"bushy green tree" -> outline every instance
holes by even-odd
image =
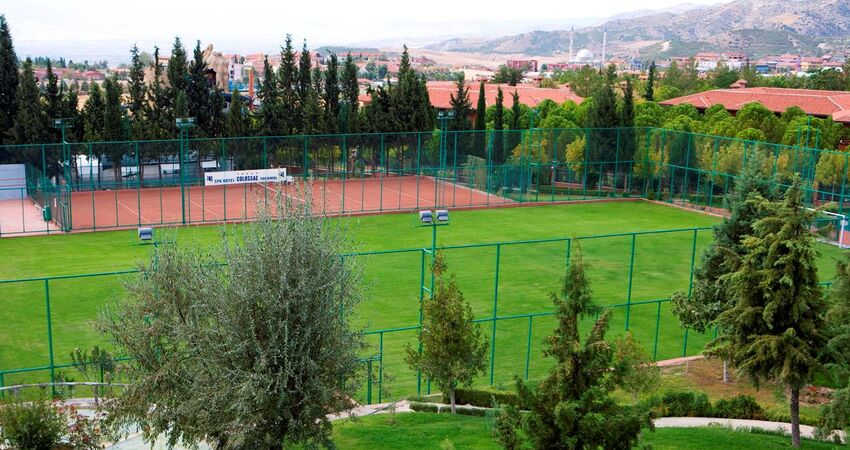
[[[474,155],[479,157],[486,158],[487,154],[486,143],[486,104],[485,87],[483,82],[481,82],[479,88],[479,94],[477,102],[474,129],[475,133],[473,147]]]
[[[336,54],[331,53],[328,59],[327,69],[324,73],[324,91],[323,100],[326,116],[326,131],[332,133],[336,133],[339,128],[340,106],[340,96],[339,69],[338,58]]]
[[[169,446],[181,442],[193,445],[204,439],[218,449],[279,449],[299,443],[312,447],[332,447],[329,414],[348,410],[357,385],[355,375],[360,367],[357,358],[365,343],[361,332],[352,327],[355,305],[362,299],[361,271],[354,258],[340,258],[351,246],[345,227],[313,213],[309,192],[303,192],[304,201],[287,201],[278,197],[273,208],[261,211],[258,221],[243,226],[239,233],[223,233],[220,247],[194,247],[181,242],[159,248],[155,258],[142,265],[140,277],[128,281],[123,299],[111,310],[102,314],[97,326],[108,335],[119,353],[132,357],[126,372],[132,382],[108,408],[113,425],[139,424],[148,440],[164,433]]]
[[[31,59],[27,58],[24,62],[21,73],[21,79],[16,94],[17,106],[15,121],[12,131],[15,143],[20,144],[46,143],[48,136],[48,119],[43,107],[33,69]]]
[[[632,396],[633,405],[638,406],[638,395],[648,393],[656,389],[661,381],[661,375],[659,367],[648,357],[640,343],[636,340],[632,332],[628,331],[625,335],[614,341],[614,360],[617,366],[625,369],[619,384],[623,389]]]
[[[281,60],[279,69],[277,75],[278,79],[277,83],[280,95],[280,104],[279,102],[280,113],[279,117],[283,128],[282,133],[288,135],[295,134],[301,127],[302,114],[298,97],[298,88],[297,84],[299,72],[296,63],[294,48],[293,48],[291,35],[287,33],[284,45],[281,50]]]
[[[648,69],[648,75],[643,96],[644,99],[651,102],[654,101],[654,92],[656,72],[656,64],[654,59]]]
[[[196,45],[193,51],[193,59],[189,66],[188,77],[188,81],[185,87],[189,117],[194,117],[196,121],[196,126],[193,132],[196,136],[203,137],[213,137],[221,130],[214,130],[212,122],[212,105],[210,91],[210,84],[206,75],[206,64],[203,59],[203,55],[200,45],[200,41],[196,41]]]
[[[600,312],[600,308],[595,305],[583,261],[580,247],[575,246],[560,294],[551,296],[556,307],[557,326],[553,334],[546,339],[548,346],[544,354],[554,359],[554,368],[533,387],[518,379],[517,386],[521,404],[527,406],[529,411],[521,426],[524,435],[535,449],[630,449],[636,444],[642,429],[653,427],[649,414],[632,407],[620,406],[609,393],[619,381],[618,370],[610,370],[614,364],[612,347],[605,340],[610,314],[603,312],[583,341],[580,335],[579,322]]]
[[[491,163],[495,165],[499,165],[505,163],[505,144],[504,133],[503,131],[505,127],[504,106],[504,98],[502,89],[499,86],[497,90],[496,103],[494,106],[493,123],[493,137]]]
[[[179,93],[185,91],[189,81],[187,53],[178,35],[174,40],[167,68],[167,78],[169,86],[169,93],[172,103],[176,102],[176,98]]]
[[[84,105],[82,114],[83,118],[84,138],[88,142],[103,141],[103,124],[105,107],[105,103],[102,90],[97,83],[93,83],[90,89],[89,97]]]
[[[845,257],[837,262],[836,275],[829,290],[830,309],[826,315],[829,339],[824,356],[827,366],[839,388],[833,392],[831,402],[821,407],[822,421],[820,433],[827,436],[837,429],[848,431],[850,427],[850,258]]]
[[[471,307],[464,297],[458,286],[454,275],[449,275],[442,252],[437,252],[432,269],[435,278],[434,294],[422,302],[422,326],[419,336],[421,352],[408,345],[406,349],[406,360],[410,367],[420,371],[437,385],[450,398],[452,414],[456,412],[456,403],[455,392],[458,387],[469,386],[476,375],[486,373],[486,367],[488,343],[479,326],[475,324]]]
[[[799,411],[800,391],[822,367],[818,359],[819,353],[826,343],[825,318],[827,307],[819,285],[815,260],[817,256],[816,241],[809,228],[814,214],[806,209],[802,198],[801,183],[798,176],[781,201],[771,202],[759,196],[750,196],[747,201],[765,216],[752,224],[753,234],[742,241],[746,252],[737,270],[728,276],[730,288],[735,299],[733,307],[721,313],[718,320],[725,332],[708,346],[710,350],[730,357],[733,364],[757,386],[765,380],[777,382],[790,388],[790,411],[793,447],[800,447]]]

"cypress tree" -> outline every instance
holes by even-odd
[[[514,149],[519,145],[521,136],[521,121],[522,111],[518,93],[519,92],[515,91],[512,95],[511,118],[509,131],[505,141],[506,144],[504,149],[503,158],[506,161],[511,158]]]
[[[16,144],[28,144],[45,143],[48,138],[48,120],[42,105],[32,65],[32,60],[28,57],[23,64],[20,81],[16,95],[18,104],[12,134]]]
[[[49,122],[52,123],[53,119],[60,118],[63,109],[62,104],[62,100],[58,78],[53,71],[50,59],[48,59],[46,65],[46,81],[44,94],[45,106],[45,113]],[[53,137],[52,141],[59,142],[60,133],[59,130],[50,128],[50,133]]]
[[[278,119],[279,107],[279,93],[277,79],[266,56],[264,59],[264,66],[263,77],[258,95],[261,105],[261,117],[260,134],[270,136],[279,133],[280,127]]]
[[[335,133],[338,129],[338,125],[340,110],[339,98],[340,94],[339,79],[338,77],[339,71],[338,59],[335,53],[331,53],[329,59],[325,76],[325,81],[324,100],[326,120],[326,131],[330,133]]]
[[[461,72],[456,81],[456,92],[450,96],[450,105],[453,112],[454,116],[449,123],[448,128],[451,131],[463,131],[468,130],[472,127],[469,118],[471,111],[471,103],[468,89],[463,72]]]
[[[476,109],[476,118],[474,128],[475,132],[473,148],[476,156],[484,158],[487,154],[486,143],[486,106],[485,87],[483,82],[480,82],[478,99]]]
[[[502,164],[505,162],[504,147],[504,136],[503,132],[504,126],[504,103],[503,92],[500,86],[497,90],[496,102],[494,110],[493,124],[494,134],[493,138],[491,164]]]
[[[298,73],[298,69],[296,66],[295,55],[292,43],[291,35],[287,34],[284,46],[281,51],[281,63],[278,74],[278,86],[280,94],[280,118],[284,134],[294,134],[297,130],[301,128],[300,121],[302,114],[299,105],[297,88],[296,84]]]
[[[0,14],[0,143],[11,141],[9,134],[14,125],[15,120],[17,116],[17,93],[19,82],[18,62],[8,24],[4,15]]]
[[[144,122],[144,136],[148,139],[162,139],[174,136],[176,129],[170,96],[168,90],[163,83],[164,70],[162,65],[159,60],[159,48],[155,47],[152,64],[153,72],[153,79],[147,92],[147,101],[145,102],[144,115],[146,119]]]
[[[350,53],[346,57],[343,70],[342,87],[342,98],[345,100],[347,107],[345,126],[344,132],[351,133],[357,132],[358,126],[357,121],[358,111],[359,85],[357,79],[357,67]]]
[[[634,97],[632,81],[631,77],[627,76],[625,80],[624,95],[623,101],[620,109],[619,126],[622,128],[617,132],[620,133],[619,147],[619,157],[621,160],[626,159],[631,160],[635,157],[640,158],[641,155],[635,155],[637,150],[636,145],[636,137],[633,129],[634,125]],[[624,166],[620,170],[627,170]],[[614,175],[619,177],[619,174]],[[625,187],[625,180],[623,185]]]
[[[61,116],[70,119],[72,126],[71,128],[66,130],[66,140],[69,142],[77,142],[81,140],[84,130],[84,124],[83,124],[79,108],[79,101],[78,90],[76,87],[72,86],[67,92],[63,99]]]
[[[816,259],[818,255],[815,238],[809,229],[815,214],[805,208],[799,177],[797,177],[781,201],[771,202],[759,196],[751,196],[746,200],[766,216],[753,223],[753,234],[744,240],[745,254],[737,271],[730,275],[730,287],[735,299],[735,305],[719,315],[719,322],[725,333],[708,345],[711,352],[731,357],[731,362],[757,386],[765,380],[780,383],[790,389],[790,412],[793,447],[800,447],[800,422],[799,411],[800,391],[823,368],[818,359],[819,353],[827,342],[825,313],[827,305],[818,282]]]
[[[226,119],[224,111],[226,107],[225,95],[221,89],[214,89],[210,98],[210,118],[208,134],[209,137],[220,137],[225,135]]]
[[[84,137],[85,141],[94,142],[103,140],[103,124],[105,108],[105,104],[101,87],[97,83],[93,82],[90,88],[89,97],[84,106],[82,114],[83,118]]]
[[[647,81],[644,93],[643,98],[648,101],[654,101],[654,88],[656,73],[656,64],[654,60],[653,60],[649,67]]]
[[[617,99],[614,89],[616,74],[615,67],[611,65],[606,69],[605,83],[592,95],[593,101],[588,111],[586,121],[587,127],[592,129],[589,132],[589,162],[614,162],[617,155],[616,130],[612,130],[620,124],[620,117],[617,106]],[[607,172],[614,168],[614,164],[604,164],[599,168],[593,168],[594,171],[602,170]]]
[[[249,117],[245,105],[242,100],[239,90],[235,89],[231,95],[231,100],[226,122],[226,136],[231,137],[240,137],[247,136],[250,128]]]
[[[186,94],[189,113],[189,117],[195,117],[196,121],[196,128],[193,132],[193,134],[210,137],[214,136],[214,131],[212,128],[212,109],[210,91],[210,83],[205,73],[206,65],[203,59],[203,54],[200,47],[200,41],[196,41],[196,46],[193,51],[193,60],[190,65],[189,76],[189,80],[186,86]]]
[[[121,86],[116,78],[108,78],[104,83],[105,99],[103,125],[103,139],[106,141],[121,141],[127,139],[124,118],[124,113],[121,104]],[[105,154],[113,164],[113,169],[116,183],[122,180],[122,173],[121,169],[126,148],[122,145],[114,144],[102,147],[106,150]]]

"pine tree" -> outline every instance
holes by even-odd
[[[183,47],[179,37],[175,37],[170,58],[169,59],[167,71],[167,77],[169,85],[170,95],[173,101],[175,101],[179,92],[185,91],[189,80],[187,65],[188,64],[186,51]]]
[[[505,146],[503,156],[505,162],[510,158],[514,149],[519,145],[521,137],[520,129],[522,128],[521,123],[522,111],[518,93],[519,92],[515,91],[512,95],[511,118],[509,130],[505,142]]]
[[[504,100],[502,88],[498,87],[497,91],[496,102],[494,109],[493,122],[493,128],[494,132],[492,148],[491,164],[500,165],[505,162],[505,155],[504,126]]]
[[[87,101],[84,106],[82,114],[83,118],[84,137],[85,141],[92,142],[103,141],[103,124],[105,108],[105,102],[103,96],[102,90],[97,83],[92,83]]]
[[[287,34],[284,46],[281,51],[281,62],[278,74],[278,86],[280,94],[280,118],[283,133],[288,135],[293,134],[302,127],[300,123],[302,114],[301,110],[299,106],[296,79],[298,75],[291,35]]]
[[[642,155],[637,154],[636,138],[634,129],[633,129],[635,121],[634,116],[634,94],[631,76],[627,76],[625,80],[625,85],[623,93],[623,101],[619,111],[619,125],[620,129],[616,132],[620,134],[618,143],[619,147],[619,159],[623,159],[634,160],[634,158],[640,159]],[[620,167],[621,170],[629,170],[626,168]],[[619,173],[614,176],[620,177]],[[625,179],[622,185],[625,186]]]
[[[325,78],[324,83],[325,87],[324,96],[326,131],[330,133],[336,133],[338,130],[340,107],[339,101],[340,91],[338,73],[339,75],[339,68],[337,54],[331,53],[328,61],[327,68],[324,75]]]
[[[76,87],[72,86],[67,92],[63,99],[61,116],[70,120],[72,127],[66,130],[66,140],[69,142],[78,142],[82,140],[84,130],[84,126],[79,107],[79,101],[78,90]]]
[[[300,121],[301,127],[300,131],[305,134],[309,134],[309,129],[312,129],[313,123],[310,116],[313,112],[308,110],[308,108],[314,108],[314,105],[310,105],[313,96],[312,89],[312,63],[309,51],[305,40],[304,40],[301,53],[299,59],[297,87],[298,95],[298,101],[300,105],[302,117]]]
[[[103,139],[106,141],[122,141],[127,139],[127,135],[125,127],[125,118],[121,103],[121,86],[116,78],[108,78],[104,83],[105,98],[103,128]],[[123,157],[127,152],[125,146],[116,144],[101,146],[107,150],[105,154],[113,164],[113,169],[116,183],[122,179],[122,173],[121,168],[123,164]]]
[[[612,346],[604,339],[610,316],[608,312],[601,313],[583,343],[580,334],[579,322],[600,313],[601,309],[593,303],[590,285],[583,262],[581,248],[573,250],[560,295],[551,295],[556,308],[557,329],[546,341],[549,347],[543,352],[545,356],[554,358],[554,367],[534,388],[517,378],[517,385],[520,402],[528,407],[529,413],[520,425],[525,435],[535,449],[631,449],[636,443],[642,428],[651,427],[649,414],[630,407],[621,407],[609,392],[618,380],[618,370],[610,370],[614,363]]]
[[[140,56],[140,51],[135,43],[131,49],[131,63],[128,75],[128,92],[129,96],[128,109],[133,116],[141,118],[142,112],[145,105],[146,87],[144,81],[144,68]]]
[[[357,79],[357,67],[350,53],[346,57],[343,70],[342,87],[342,97],[344,100],[347,108],[346,115],[346,119],[343,132],[350,133],[354,133],[358,131],[357,116],[358,116],[359,86]]]
[[[455,82],[456,92],[450,95],[450,105],[454,115],[447,128],[451,131],[463,131],[471,129],[471,125],[469,118],[472,110],[468,86],[466,85],[464,73],[461,72]]]
[[[743,244],[746,237],[753,234],[753,224],[764,217],[765,212],[757,207],[755,203],[746,201],[752,196],[760,196],[769,200],[775,200],[777,196],[775,180],[762,176],[763,158],[754,152],[750,157],[742,172],[736,179],[734,190],[726,197],[726,207],[729,215],[713,228],[713,240],[705,250],[698,265],[694,271],[694,279],[690,297],[683,290],[675,293],[671,296],[672,312],[682,327],[704,333],[709,327],[716,326],[719,315],[733,306],[735,298],[729,286],[729,274],[736,270],[740,260],[746,255],[746,249]],[[724,382],[728,381],[727,358],[724,358]]]
[[[710,351],[731,356],[731,362],[757,386],[766,380],[783,384],[790,389],[790,412],[793,447],[800,447],[800,423],[799,410],[800,390],[823,368],[817,356],[828,340],[824,331],[827,306],[820,289],[815,261],[818,255],[815,238],[809,230],[814,214],[805,208],[798,176],[786,193],[783,201],[772,202],[757,196],[751,196],[747,201],[766,215],[753,224],[753,234],[744,240],[745,254],[737,271],[730,275],[730,287],[735,297],[735,305],[721,314],[718,320],[725,333],[710,344]]]
[[[614,85],[616,78],[616,66],[609,65],[605,74],[605,83],[592,95],[593,101],[587,113],[586,126],[591,129],[588,133],[589,140],[588,145],[588,162],[613,163],[617,157],[616,127],[620,124],[620,117],[617,106],[617,97],[614,91]],[[594,175],[600,171],[609,172],[614,168],[615,164],[601,164],[593,168]],[[588,179],[596,179],[595,176]]]
[[[12,131],[14,142],[18,144],[25,144],[46,143],[49,135],[48,119],[42,106],[38,87],[32,66],[32,60],[28,58],[24,61],[21,73],[21,79],[16,94],[18,107],[16,111],[15,121]]]
[[[279,118],[280,108],[279,109],[280,94],[276,77],[266,56],[264,59],[264,65],[263,78],[258,95],[261,103],[261,114],[260,135],[271,136],[281,133],[281,126]]]
[[[250,128],[248,112],[242,100],[239,90],[235,89],[231,95],[231,100],[227,116],[226,127],[226,136],[231,137],[242,137],[247,136]]]
[[[304,128],[303,132],[306,134],[315,134],[324,132],[323,119],[324,115],[321,102],[320,95],[322,91],[322,74],[318,67],[312,70],[311,77],[311,86],[307,93],[307,102],[304,109]]]
[[[161,139],[172,137],[176,134],[176,126],[174,122],[173,107],[168,90],[163,83],[164,70],[162,65],[159,60],[159,48],[155,47],[152,64],[153,72],[153,79],[147,92],[147,99],[144,114],[146,119],[144,125],[145,130],[143,135],[148,139]],[[150,155],[148,156],[155,157],[160,155]]]
[[[648,101],[654,101],[654,88],[656,73],[656,64],[654,60],[653,60],[649,67],[647,80],[644,93],[643,98]]]
[[[219,89],[215,89],[212,93],[210,99],[210,117],[209,128],[207,132],[209,137],[220,137],[225,135],[226,127],[226,119],[224,111],[226,107],[225,97],[223,91]]]
[[[487,154],[486,143],[486,106],[485,87],[483,82],[480,82],[479,91],[479,95],[476,108],[476,118],[474,128],[475,132],[473,148],[475,156],[486,158]]]
[[[206,75],[206,65],[203,59],[203,54],[200,47],[200,41],[196,41],[196,46],[193,51],[193,60],[190,65],[189,76],[189,80],[185,89],[187,100],[189,113],[189,117],[194,117],[196,121],[196,127],[193,132],[196,136],[205,137],[211,137],[215,134],[212,125],[210,83]]]
[[[19,85],[18,60],[14,48],[8,24],[4,15],[0,14],[0,143],[11,141],[9,134],[13,127],[17,116],[18,101],[17,100],[17,92]]]
[[[472,309],[460,290],[454,275],[446,274],[446,264],[442,252],[437,252],[432,269],[435,280],[434,295],[424,300],[422,306],[423,323],[419,336],[421,352],[408,345],[406,349],[406,360],[412,369],[418,370],[436,384],[450,401],[452,414],[456,413],[456,388],[463,386],[470,386],[476,374],[486,374],[486,367],[488,343],[479,325],[475,324]]]

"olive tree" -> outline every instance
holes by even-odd
[[[126,282],[126,293],[114,309],[104,312],[98,324],[120,351],[132,358],[128,372],[132,382],[109,408],[114,425],[140,424],[146,440],[164,434],[170,446],[179,443],[191,445],[204,441],[216,449],[254,448],[279,449],[290,443],[331,447],[331,424],[325,415],[350,409],[358,370],[357,354],[364,346],[362,332],[351,327],[352,310],[361,298],[361,271],[352,258],[340,257],[350,246],[344,225],[313,214],[311,194],[302,187],[304,201],[277,198],[272,208],[262,210],[257,221],[237,228],[222,229],[220,244],[210,247],[181,242],[160,246],[157,256],[141,266],[139,276]]]

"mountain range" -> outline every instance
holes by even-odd
[[[791,52],[809,54],[847,51],[850,43],[850,0],[738,0],[710,6],[686,5],[659,11],[644,10],[615,16],[597,25],[574,30],[574,49],[588,48],[597,53],[601,51],[603,31],[607,29],[609,54],[656,56],[688,56],[700,51],[737,51],[756,57],[768,54]],[[568,52],[570,31],[564,29],[551,31],[535,31],[490,39],[452,39],[429,46],[430,50],[488,53],[521,54],[543,56]]]

